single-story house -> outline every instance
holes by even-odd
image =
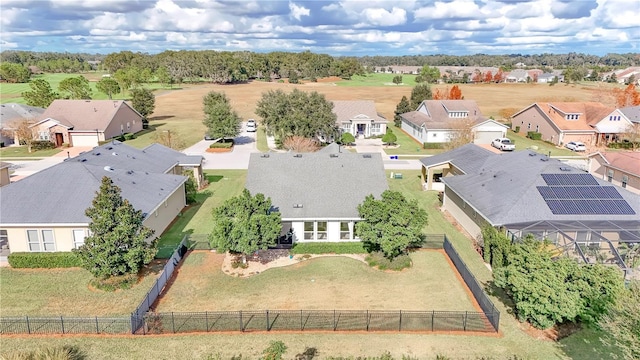
[[[43,108],[35,107],[23,104],[11,103],[4,104],[0,104],[0,146],[9,146],[15,144],[15,137],[12,132],[15,126],[15,122],[22,120],[32,121],[40,117],[44,113],[45,109]]]
[[[74,146],[98,146],[99,142],[104,141],[128,133],[136,133],[143,129],[142,117],[139,113],[123,100],[55,100],[32,126],[37,130],[39,140],[49,140],[60,146],[64,143]]]
[[[469,144],[447,153],[421,159],[424,168],[439,166],[445,160],[459,173],[441,178],[444,185],[442,200],[442,210],[450,213],[456,221],[473,237],[479,237],[484,224],[503,229],[509,234],[518,238],[530,234],[540,239],[547,238],[562,250],[587,261],[588,256],[580,245],[593,242],[604,257],[624,267],[623,259],[617,251],[617,245],[622,242],[640,242],[640,196],[625,189],[612,186],[609,182],[548,157],[528,150],[502,154],[497,154],[479,150],[476,145]]]
[[[90,220],[85,214],[85,210],[91,206],[104,176],[111,178],[115,185],[121,188],[123,197],[144,214],[144,225],[154,230],[154,237],[160,236],[186,205],[185,183],[188,177],[182,176],[182,163],[193,164],[203,159],[199,156],[189,156],[155,143],[142,150],[115,141],[101,146],[3,187],[0,193],[0,233],[7,239],[10,252],[70,251],[84,243]]]
[[[640,195],[640,152],[626,151],[620,151],[618,152],[599,152],[593,153],[588,156],[588,171],[595,176]]]
[[[378,198],[388,187],[381,155],[377,153],[371,154],[354,153],[342,150],[334,143],[315,153],[285,153],[251,154],[246,183],[246,188],[253,194],[261,193],[270,198],[274,209],[280,212],[282,221],[282,235],[292,232],[292,242],[321,242],[360,241],[354,233],[354,224],[361,220],[357,208],[369,194]],[[280,245],[286,245],[288,241],[284,238]]]
[[[540,83],[550,83],[554,81],[557,77],[557,82],[564,82],[564,77],[565,76],[560,73],[554,72],[550,73],[543,73],[537,76],[537,82]]]
[[[605,145],[611,142],[617,142],[623,139],[626,132],[633,126],[633,122],[627,118],[627,117],[621,109],[615,109],[609,114],[600,119],[595,118],[588,124],[596,131],[596,137],[595,141],[596,145]]]
[[[10,170],[11,164],[6,162],[1,162],[0,160],[0,187],[7,185],[10,183]]]
[[[367,137],[386,134],[387,128],[387,120],[376,111],[375,104],[373,100],[364,100],[344,101],[334,100],[333,103],[333,111],[336,116],[336,123],[343,133],[350,133],[356,137]]]
[[[402,120],[401,129],[421,143],[448,143],[457,131],[473,131],[474,142],[487,144],[497,138],[506,136],[508,127],[493,120],[484,118],[475,101],[469,100],[425,100],[419,106],[417,110],[400,115]]]
[[[542,134],[542,139],[557,145],[562,145],[572,141],[584,142],[587,146],[596,144],[596,131],[594,127],[603,121],[609,122],[608,116],[612,115],[615,109],[596,102],[556,102],[552,103],[534,103],[521,110],[512,116],[512,128],[519,126],[521,132],[537,132]]]

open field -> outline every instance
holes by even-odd
[[[351,80],[345,81],[339,81],[335,83],[339,86],[343,86],[347,87],[354,86],[392,86],[396,87],[403,86],[408,86],[412,87],[417,84],[415,81],[416,75],[404,74],[371,73],[364,76],[356,75],[351,78]],[[397,85],[393,83],[393,78],[398,75],[402,76],[402,83]]]
[[[311,259],[287,267],[273,268],[247,278],[238,278],[227,275],[221,269],[224,254],[217,254],[206,251],[190,253],[178,273],[176,279],[157,307],[157,312],[184,311],[216,311],[276,309],[281,310],[366,310],[418,310],[477,311],[473,306],[471,295],[467,295],[463,284],[456,278],[455,271],[447,262],[446,255],[437,251],[420,251],[411,254],[413,267],[400,272],[386,272],[377,270],[358,260],[339,256]]]
[[[121,290],[114,292],[104,292],[90,288],[89,283],[93,276],[88,271],[79,268],[59,269],[22,269],[0,268],[0,316],[33,316],[37,315],[50,316],[62,315],[69,316],[94,316],[127,315],[139,304],[153,283],[162,266],[154,266],[151,272],[132,288],[128,290]]]

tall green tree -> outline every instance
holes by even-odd
[[[121,90],[118,82],[110,77],[105,77],[96,83],[96,89],[101,92],[107,95],[111,100],[113,95],[119,93]]]
[[[420,76],[421,76],[423,81],[427,83],[433,83],[437,82],[440,77],[440,72],[438,68],[434,66],[433,67],[426,65],[421,69]]]
[[[599,327],[603,330],[606,335],[602,339],[605,344],[616,347],[622,354],[625,360],[633,360],[640,359],[640,281],[634,280],[629,283],[629,287],[622,292],[614,304],[598,323]]]
[[[25,66],[21,64],[7,62],[3,62],[0,66],[0,77],[8,82],[15,83],[24,83],[28,82],[31,76],[31,71]]]
[[[485,225],[481,230],[483,245],[483,253],[484,261],[490,264],[494,269],[500,267],[507,265],[507,257],[511,249],[511,242],[504,233],[489,225]]]
[[[410,106],[412,110],[416,110],[421,103],[425,100],[431,100],[433,96],[429,83],[422,83],[415,86],[412,90],[410,100]]]
[[[336,116],[333,112],[333,104],[326,100],[324,96],[314,91],[309,93],[295,89],[288,95],[281,90],[269,91],[263,94],[256,107],[256,114],[262,117],[263,123],[271,133],[281,140],[291,136],[298,136],[315,139],[319,136],[326,135],[332,136],[335,132],[336,122]]]
[[[204,113],[204,118],[203,122],[207,129],[209,136],[216,138],[234,138],[240,133],[241,127],[241,119],[238,115],[232,108],[229,100],[224,92],[218,92],[212,91],[203,97]]]
[[[408,248],[423,241],[422,229],[427,223],[427,212],[420,208],[416,200],[407,200],[401,192],[387,190],[382,193],[380,200],[375,199],[373,195],[367,196],[362,204],[358,206],[359,216],[364,219],[356,223],[355,227],[356,233],[362,240],[368,248],[374,251],[382,251],[387,259],[391,259],[406,253]]]
[[[46,80],[42,79],[34,79],[29,84],[31,90],[21,93],[28,105],[38,107],[47,108],[54,100],[59,98],[59,95],[53,91],[50,85]]]
[[[259,193],[253,196],[245,189],[241,195],[228,199],[219,207],[215,209],[213,215],[214,223],[212,232],[209,239],[212,246],[224,251],[231,251],[243,254],[243,262],[247,261],[246,256],[258,250],[265,249],[276,244],[281,231],[281,220],[280,213],[272,209],[271,199]]]
[[[154,232],[142,224],[144,216],[140,210],[135,210],[128,200],[122,198],[120,188],[114,185],[112,180],[105,176],[91,206],[85,213],[90,220],[89,226],[90,234],[80,248],[75,250],[82,262],[82,266],[98,279],[106,279],[111,277],[137,273],[140,269],[154,258],[156,252],[155,241],[147,242]]]
[[[148,116],[152,114],[155,108],[155,96],[151,90],[144,88],[138,88],[136,89],[132,89],[131,96],[132,107],[142,115],[145,120]]]
[[[398,103],[394,112],[394,125],[397,127],[401,127],[402,123],[402,120],[400,115],[406,113],[407,113],[417,109],[416,108],[412,108],[410,103],[406,96],[403,96],[399,103]]]
[[[91,95],[92,91],[88,80],[84,76],[80,75],[81,76],[65,78],[61,81],[58,87],[58,90],[62,97],[66,99],[73,99],[77,100],[84,99],[91,99]]]

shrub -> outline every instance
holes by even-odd
[[[125,275],[109,277],[105,279],[95,278],[91,280],[90,284],[96,288],[105,291],[111,292],[120,289],[128,289],[137,283],[138,279],[137,274],[125,274]]]
[[[342,144],[347,145],[351,144],[351,143],[355,142],[355,137],[350,133],[347,132],[342,134],[341,139]]]
[[[125,135],[124,133],[124,137],[125,141],[135,139],[135,134],[133,133],[126,133]]]
[[[0,148],[1,148],[5,147],[5,143],[4,142],[0,142]]]
[[[271,341],[268,347],[263,350],[263,355],[262,359],[267,360],[281,360],[283,356],[287,349],[287,346],[281,341]]]
[[[443,149],[445,145],[445,143],[429,143],[425,142],[424,144],[423,142],[423,149]]]
[[[41,348],[34,350],[25,350],[7,355],[6,357],[2,357],[2,359],[25,360],[45,359],[50,360],[82,360],[87,359],[87,355],[76,346],[63,345],[63,346]]]
[[[542,134],[538,132],[530,131],[528,132],[527,133],[527,138],[529,138],[533,140],[541,140],[542,136]]]
[[[633,149],[634,147],[634,142],[625,141],[624,142],[620,142],[610,143],[606,146],[609,148],[616,149]],[[640,147],[640,142],[636,142],[635,145],[636,147]]]
[[[232,142],[215,142],[210,145],[209,148],[224,148],[228,149],[232,147],[235,144]]]
[[[294,243],[294,244],[290,251],[291,254],[331,254],[329,253],[338,254],[355,254],[366,253],[362,242],[328,242],[326,243]]]
[[[514,131],[515,133],[519,133],[520,131],[520,126],[516,126]]]
[[[31,143],[32,149],[37,151],[40,150],[55,149],[56,147],[55,143],[45,140],[35,140]]]
[[[16,252],[10,254],[8,257],[8,262],[12,268],[62,268],[77,267],[81,266],[80,259],[72,252]]]
[[[380,252],[375,252],[368,255],[364,260],[372,267],[377,267],[381,270],[390,270],[399,271],[403,269],[411,267],[412,263],[409,255],[400,255],[396,257],[392,260],[390,260],[384,256],[384,253]]]
[[[386,144],[394,144],[397,140],[397,138],[395,134],[392,133],[394,132],[388,131],[382,138],[382,142]]]

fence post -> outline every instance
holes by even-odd
[[[369,311],[367,309],[366,314],[367,319],[366,322],[366,331],[369,331],[370,321]]]
[[[174,314],[175,313],[171,312],[172,326],[172,330],[174,334],[175,332],[175,327]]]
[[[64,323],[63,316],[60,316],[61,324],[62,333],[65,334]]]
[[[209,312],[205,311],[205,319],[206,327],[206,331],[209,332],[208,319],[208,313]]]
[[[435,314],[435,310],[433,310],[432,313],[431,329],[431,331],[434,331],[434,322]]]
[[[400,310],[399,315],[400,315],[399,318],[399,327],[398,331],[401,331],[402,325],[402,310]]]
[[[244,326],[242,318],[242,311],[239,311],[239,315],[240,327],[240,331],[243,332],[244,332]]]
[[[99,328],[97,316],[95,316],[96,330],[96,334],[99,334]]]
[[[26,322],[28,334],[31,334],[30,329],[30,325],[29,318],[28,316],[24,316],[26,317]]]
[[[303,310],[300,310],[300,330],[302,331],[304,330],[303,319]]]
[[[269,331],[270,331],[269,318],[269,310],[266,310],[266,330]]]
[[[466,331],[467,320],[468,312],[469,311],[465,311],[465,314],[463,324],[463,330]]]
[[[335,332],[337,327],[336,318],[336,311],[334,308],[333,323],[334,330]]]

